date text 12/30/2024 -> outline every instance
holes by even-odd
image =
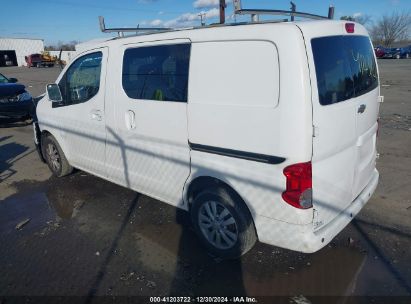
[[[150,303],[258,303],[257,299],[253,297],[245,297],[241,296],[235,297],[200,297],[202,296],[196,297],[183,297],[185,296],[177,297],[172,297],[166,296],[168,297],[150,297]]]

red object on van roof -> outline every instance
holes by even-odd
[[[353,23],[347,23],[345,24],[345,28],[347,32],[348,33],[354,33],[355,28],[355,24]]]

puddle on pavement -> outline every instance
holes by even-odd
[[[54,217],[54,213],[48,204],[48,201],[45,193],[40,192],[38,193],[33,193],[29,195],[19,196],[13,196],[0,203],[0,231],[3,233],[9,233],[14,230],[17,224],[27,219],[31,220],[21,229],[23,230],[27,228],[35,230]]]
[[[59,225],[55,226],[53,231],[44,232],[45,227],[57,222],[64,226],[66,230],[73,230],[66,242],[75,244],[79,236],[87,240],[103,259],[99,267],[103,278],[95,282],[97,294],[106,294],[106,289],[110,290],[110,294],[140,294],[138,288],[131,290],[126,288],[135,284],[142,284],[140,279],[126,282],[125,278],[132,278],[135,273],[142,273],[156,281],[157,293],[179,295],[183,293],[209,295],[249,295],[256,296],[279,295],[303,295],[308,296],[361,294],[361,290],[367,290],[370,282],[387,280],[387,270],[358,247],[350,247],[341,242],[333,246],[329,246],[315,254],[302,254],[260,244],[239,260],[223,261],[207,255],[192,231],[187,225],[184,217],[172,207],[144,196],[134,200],[136,193],[80,172],[63,179],[54,179],[41,183],[24,183],[17,185],[19,192],[0,203],[0,239],[5,239],[14,233],[14,237],[19,237],[14,226],[20,221],[30,217],[30,222],[22,228],[26,235],[30,233],[47,237],[52,233],[59,233]],[[83,263],[96,262],[96,255],[77,255]],[[78,274],[92,281],[97,271],[94,267],[92,272],[83,272]],[[56,270],[69,267],[63,259],[53,263]],[[74,249],[66,254],[78,254]],[[65,278],[53,277],[64,282]]]

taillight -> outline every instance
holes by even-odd
[[[355,24],[353,23],[345,23],[345,28],[347,33],[354,33],[355,28]]]
[[[286,191],[282,192],[282,196],[283,200],[294,207],[301,209],[307,209],[312,207],[312,165],[310,161],[305,163],[299,163],[288,166],[284,168],[283,173],[286,177]]]

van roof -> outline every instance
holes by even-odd
[[[236,36],[248,33],[252,34],[256,32],[261,33],[261,28],[281,27],[290,31],[307,27],[310,28],[318,28],[320,32],[322,28],[326,28],[325,23],[336,26],[340,25],[343,29],[346,22],[353,23],[356,22],[341,20],[314,20],[292,21],[277,20],[275,21],[267,21],[247,23],[219,24],[214,24],[206,26],[159,31],[155,31],[142,34],[127,35],[122,37],[109,37],[105,39],[88,41],[82,44],[81,53],[86,51],[101,47],[109,46],[121,41],[122,44],[127,43],[181,39],[189,39],[194,42],[199,41],[206,41],[219,40],[224,37],[227,40],[227,35],[231,35],[230,39],[236,40]],[[356,28],[360,28],[359,33],[363,34],[367,34],[365,28],[360,24],[356,23]]]

